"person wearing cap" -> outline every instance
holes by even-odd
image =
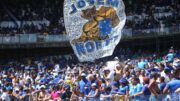
[[[40,88],[41,91],[39,92],[38,101],[45,101],[50,100],[51,97],[50,94],[45,91],[46,87],[45,85],[41,85]]]
[[[81,79],[78,83],[79,89],[80,87],[80,93],[82,94],[80,94],[83,98],[85,94],[86,95],[89,93],[90,89],[89,84],[90,86],[90,82],[86,79],[86,74],[85,73],[81,73]]]
[[[91,88],[92,86],[92,88],[88,95],[86,95],[86,98],[90,101],[99,101],[100,99],[100,93],[98,87],[97,89],[97,84],[96,83],[92,83]]]
[[[119,81],[120,85],[119,88],[118,93],[114,95],[115,97],[115,99],[119,99],[123,101],[125,100],[125,96],[129,94],[129,91],[128,82],[125,78],[121,78]]]
[[[118,82],[114,81],[112,83],[111,90],[111,94],[117,94],[119,89],[118,86]]]

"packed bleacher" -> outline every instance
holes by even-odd
[[[7,1],[3,0],[5,1],[1,1],[1,5],[0,12],[1,12],[0,19],[1,23],[0,24],[0,33],[3,34],[16,33],[14,34],[35,33],[40,33],[57,34],[61,34],[65,33],[65,30],[63,22],[63,2],[58,0],[54,0],[53,2],[49,0],[39,0],[33,1],[29,0],[23,1],[25,0],[11,0]]]
[[[74,55],[61,56],[35,57],[23,59],[10,59],[5,61],[1,61],[0,80],[0,99],[3,101],[180,101],[180,52],[172,47],[170,49],[161,53],[143,52],[141,50],[135,51],[128,49],[121,49],[115,52],[113,56],[101,59],[94,62],[88,62],[80,63]]]
[[[136,28],[140,29],[155,28],[160,26],[163,24],[165,24],[165,26],[172,26],[174,25],[179,26],[179,22],[180,18],[179,12],[180,8],[179,3],[180,5],[179,1],[173,0],[165,0],[167,1],[161,0],[126,0],[125,2],[124,0],[126,7],[126,12],[127,16],[131,22],[128,23],[132,23],[127,25],[127,27],[131,28],[132,27],[136,29]],[[128,26],[129,25],[131,26]]]
[[[0,19],[1,23],[0,24],[0,33],[3,34],[16,33],[14,34],[31,33],[38,33],[59,34],[64,34],[65,32],[64,24],[63,19],[63,1],[57,0],[38,0],[34,1],[30,0],[23,1],[25,0],[2,0],[1,2],[0,13],[1,11]],[[167,1],[161,0],[124,0],[125,6],[126,6],[126,10],[127,20],[125,25],[125,29],[140,30],[145,29],[162,28],[171,27],[175,27],[179,28],[180,24],[180,5],[179,0],[165,0]]]

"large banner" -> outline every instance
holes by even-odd
[[[86,61],[92,61],[96,59],[112,55],[114,50],[116,46],[119,42],[121,38],[121,32],[123,27],[125,23],[126,18],[124,10],[125,8],[122,0],[65,0],[64,5],[64,18],[66,30],[70,40],[70,43],[76,55],[81,62]]]

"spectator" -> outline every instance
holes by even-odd
[[[10,101],[10,97],[8,93],[7,92],[6,88],[3,88],[3,89],[1,97],[2,101]]]
[[[66,84],[64,88],[65,88],[65,92],[62,94],[61,99],[63,100],[67,100],[71,98],[72,92],[70,90],[70,85]]]
[[[161,93],[157,82],[158,76],[158,74],[156,73],[155,73],[151,74],[151,76],[152,78],[149,85],[149,89],[151,92],[151,100],[154,101],[158,101],[159,100],[158,95],[159,94]]]
[[[134,101],[141,101],[140,96],[137,96],[133,97],[132,95],[137,93],[141,91],[142,90],[142,86],[144,86],[138,81],[140,80],[136,77],[133,77],[131,80],[131,82],[129,92],[130,99]]]
[[[163,93],[168,93],[168,90],[171,95],[171,97],[173,100],[177,100],[178,101],[179,99],[179,97],[177,93],[175,93],[176,90],[180,88],[180,82],[179,77],[180,73],[180,69],[178,69],[174,71],[173,76],[174,77],[172,81],[171,79],[170,83],[169,81],[163,91]]]
[[[148,77],[144,77],[143,80],[143,84],[144,84],[141,91],[137,93],[132,95],[132,97],[141,96],[141,99],[140,97],[141,101],[148,101],[151,93],[148,87],[149,83],[149,78]]]
[[[96,83],[92,83],[91,87],[92,85],[92,89],[86,97],[88,99],[90,100],[88,101],[99,101],[100,100],[99,95],[100,97],[100,93],[97,87],[97,84]]]
[[[157,57],[153,54],[155,53],[139,52],[138,51],[133,54],[140,54],[135,57],[130,55],[126,58],[122,56],[119,60],[115,60],[119,63],[113,66],[102,65],[110,61],[114,60],[114,56],[105,58],[98,60],[94,63],[86,62],[88,63],[81,63],[75,58],[71,54],[71,59],[56,56],[52,57],[32,57],[31,62],[29,62],[29,68],[38,68],[40,62],[42,66],[48,67],[43,70],[34,69],[30,69],[24,70],[26,58],[23,58],[19,60],[15,60],[13,59],[2,63],[0,73],[0,99],[9,99],[13,101],[18,100],[28,101],[47,100],[49,101],[54,100],[84,100],[87,98],[90,100],[104,100],[106,101],[123,100],[123,101],[128,100],[144,101],[153,100],[179,100],[178,96],[179,96],[179,68],[178,66],[172,69],[168,68],[174,64],[171,63],[167,65],[165,58],[162,58],[166,55],[163,51],[161,54],[156,53]],[[149,65],[143,69],[137,68],[139,58],[142,58],[143,56],[144,62]],[[121,56],[122,54],[133,53],[130,49],[120,49],[120,52],[116,52],[115,56]],[[59,64],[60,69],[56,71],[54,68],[56,64]],[[176,61],[180,59],[177,54],[177,57],[173,58],[173,62],[178,62]],[[156,61],[159,57],[163,59],[160,63]],[[123,75],[118,76],[115,75],[121,72]],[[177,50],[175,54],[179,53]],[[119,64],[120,59],[121,59],[121,63]],[[169,93],[170,97],[167,97]],[[127,66],[127,62],[129,63]],[[99,70],[96,69],[99,68]]]
[[[86,74],[84,73],[81,74],[81,79],[78,84],[79,84],[80,92],[81,93],[80,96],[83,97],[87,95],[88,95],[90,89],[89,86],[90,85],[89,81],[85,78],[86,76]]]
[[[40,88],[41,91],[40,92],[38,98],[39,101],[50,100],[51,97],[50,94],[49,94],[44,90],[46,89],[45,85],[41,85]]]

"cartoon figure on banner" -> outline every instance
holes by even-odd
[[[88,21],[83,27],[83,31],[80,38],[76,40],[73,40],[76,42],[77,41],[81,42],[80,41],[86,42],[85,41],[89,40],[93,40],[95,41],[99,40],[103,40],[109,37],[110,33],[111,35],[112,28],[116,27],[119,23],[120,21],[116,13],[116,9],[115,11],[113,7],[106,7],[102,6],[100,9],[96,11],[96,7],[94,6],[91,8],[89,8],[85,10],[82,10],[82,14],[81,17],[88,20]]]
[[[126,18],[124,9],[124,5],[122,0],[65,0],[64,5],[64,19],[67,35],[68,33],[69,40],[74,52],[78,58],[81,62],[86,61],[93,61],[100,58],[112,55],[114,50],[116,46],[119,42],[121,38],[121,32],[123,27],[125,23]]]

